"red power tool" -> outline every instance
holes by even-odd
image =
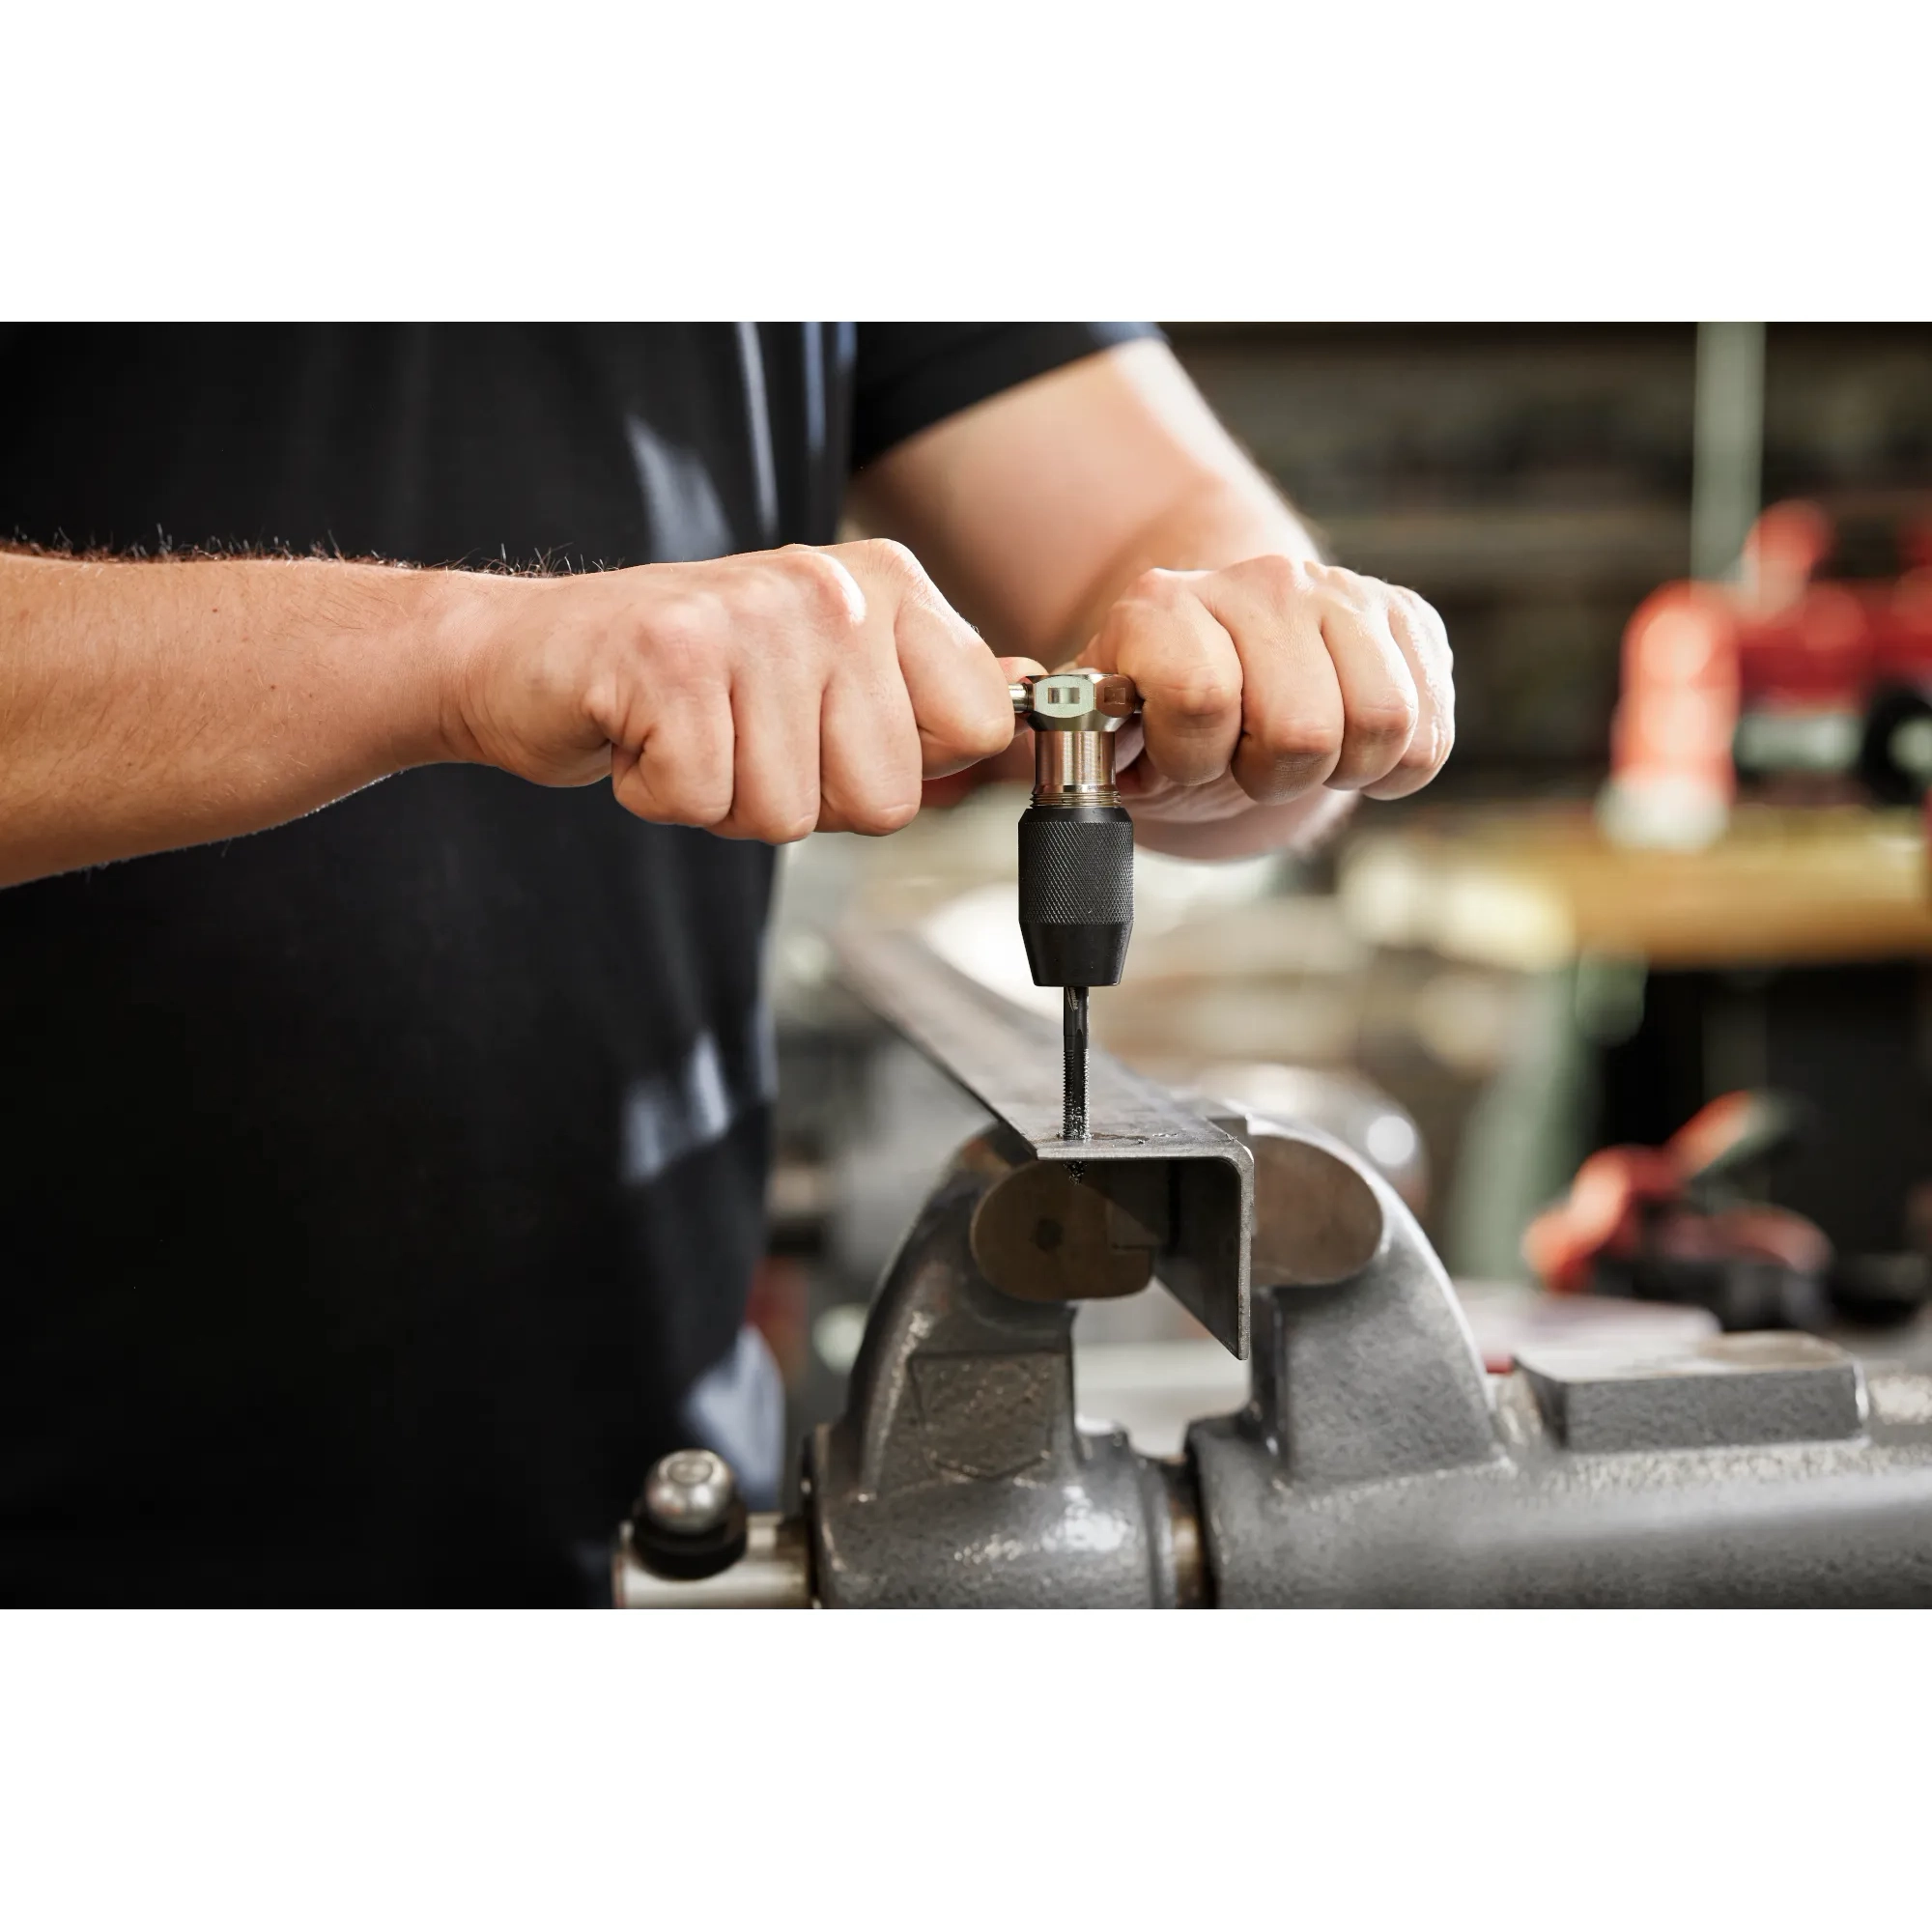
[[[1559,1293],[1603,1293],[1706,1306],[1727,1329],[1819,1326],[1827,1315],[1826,1277],[1833,1257],[1831,1242],[1815,1223],[1790,1210],[1735,1197],[1736,1178],[1791,1137],[1795,1113],[1788,1103],[1772,1094],[1741,1092],[1720,1096],[1702,1109],[1661,1148],[1614,1147],[1595,1152],[1578,1168],[1567,1200],[1533,1220],[1523,1238],[1524,1259],[1547,1287]]]

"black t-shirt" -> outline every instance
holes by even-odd
[[[410,771],[279,830],[0,891],[0,1602],[571,1602],[596,1599],[610,1535],[650,1461],[679,1440],[688,1392],[733,1352],[758,1252],[773,1065],[758,978],[770,849],[633,820],[600,787],[551,791],[480,767]],[[1136,331],[1103,326],[781,326],[0,328],[0,535],[74,549],[278,548],[449,563],[625,565],[833,539],[848,472],[901,439],[978,400]]]

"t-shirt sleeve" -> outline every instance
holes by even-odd
[[[854,471],[914,434],[982,400],[1073,361],[1126,341],[1161,337],[1157,327],[1144,323],[940,324],[860,324],[856,329],[851,463]]]

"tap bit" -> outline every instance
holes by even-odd
[[[1131,817],[1120,804],[1115,781],[1116,735],[1140,710],[1133,681],[1119,673],[1073,669],[1027,678],[1009,688],[1014,710],[1035,731],[1035,783],[1031,804],[1019,822],[1019,920],[1035,984],[1063,987],[1064,1094],[1063,1139],[1087,1141],[1088,988],[1120,982],[1132,924],[1133,831]]]

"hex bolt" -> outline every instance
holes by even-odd
[[[675,1533],[699,1535],[722,1524],[737,1492],[734,1475],[724,1460],[707,1449],[683,1449],[665,1456],[650,1469],[643,1491],[642,1507],[657,1527]]]
[[[630,1544],[639,1561],[657,1576],[693,1580],[715,1575],[738,1560],[747,1547],[749,1515],[729,1463],[709,1449],[688,1448],[668,1453],[651,1467],[628,1525]]]

